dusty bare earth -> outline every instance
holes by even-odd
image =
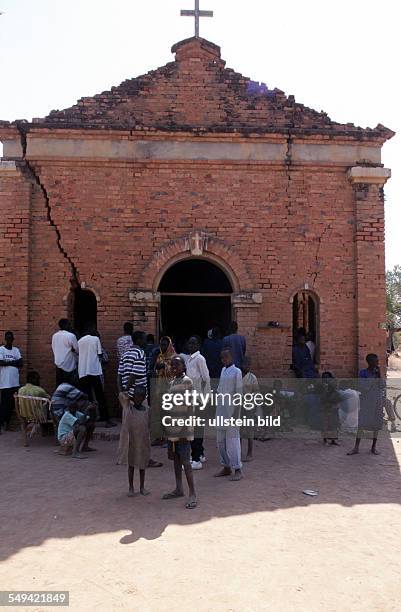
[[[151,496],[128,498],[126,494],[126,468],[114,464],[116,442],[96,441],[97,451],[86,462],[56,456],[51,438],[35,438],[29,451],[22,448],[17,433],[4,433],[0,438],[1,502],[1,589],[70,590],[70,610],[130,610],[159,611],[179,609],[239,611],[273,610],[277,611],[400,610],[400,566],[401,438],[385,436],[380,442],[381,456],[370,456],[366,441],[359,456],[345,456],[353,441],[344,439],[342,448],[327,448],[312,440],[275,440],[256,444],[256,460],[245,468],[245,479],[238,483],[212,478],[217,466],[215,446],[209,441],[206,469],[195,474],[199,495],[199,508],[186,511],[182,500],[162,501],[160,495],[173,487],[172,467],[161,448],[153,455],[166,461],[163,468],[148,471],[147,483]],[[307,488],[319,490],[319,497],[307,497],[301,492]]]

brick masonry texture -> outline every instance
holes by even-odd
[[[376,184],[351,184],[347,177],[348,168],[337,164],[292,164],[290,158],[282,162],[257,162],[201,161],[29,159],[20,158],[14,175],[0,177],[0,333],[11,327],[30,367],[38,368],[47,387],[55,386],[50,341],[58,319],[68,314],[71,283],[81,282],[94,291],[98,299],[98,324],[102,340],[112,359],[108,371],[108,398],[115,398],[115,342],[124,321],[135,318],[128,292],[139,289],[151,291],[166,248],[173,256],[180,253],[177,245],[193,231],[205,232],[214,246],[210,254],[223,259],[237,277],[240,291],[261,292],[264,301],[257,306],[236,309],[241,332],[246,334],[255,369],[259,375],[287,375],[291,359],[292,296],[306,285],[320,298],[320,369],[329,369],[339,376],[354,376],[368,351],[378,352],[384,363],[386,333],[378,326],[385,321],[383,192]],[[379,145],[393,133],[382,126],[371,130],[333,123],[326,115],[303,107],[277,90],[253,94],[249,79],[225,68],[217,46],[202,40],[189,39],[175,46],[176,62],[92,98],[85,98],[69,110],[55,111],[32,125],[0,123],[0,134],[21,133],[23,149],[25,136],[35,127],[35,138],[59,128],[80,130],[85,138],[95,129],[156,129],[161,133],[202,131],[216,136],[235,130],[243,134],[258,132],[325,137],[330,133],[357,140],[367,139]],[[275,330],[257,328],[271,319],[279,321],[284,328]],[[143,327],[155,333],[155,313]]]

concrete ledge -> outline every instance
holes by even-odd
[[[293,163],[302,163],[341,164],[350,166],[363,160],[373,164],[381,164],[381,148],[366,144],[310,143],[294,143],[289,152],[287,142],[272,143],[260,142],[215,142],[187,140],[170,140],[145,139],[137,140],[97,138],[64,138],[28,136],[27,159],[69,159],[150,160],[171,160],[275,162],[286,162],[288,152]],[[15,157],[22,154],[19,142],[7,141],[4,144],[4,157]]]
[[[384,185],[391,176],[391,170],[387,168],[378,167],[358,166],[353,166],[348,172],[348,177],[351,183],[364,183],[373,184]]]
[[[20,175],[20,172],[18,167],[17,166],[15,161],[0,161],[0,178],[7,177],[16,177]]]

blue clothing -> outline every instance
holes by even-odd
[[[58,430],[58,440],[60,441],[63,437],[65,435],[73,431],[73,427],[76,422],[79,419],[85,416],[84,414],[78,411],[74,415],[67,410],[63,415],[59,423]]]
[[[300,345],[296,344],[298,345],[294,345],[292,353],[292,360],[293,366],[295,373],[298,378],[316,378],[317,374],[309,349],[306,345]]]
[[[223,348],[230,347],[235,366],[241,369],[242,367],[246,351],[246,342],[244,337],[236,333],[223,337]]]
[[[203,343],[201,350],[202,355],[205,357],[207,366],[209,371],[210,378],[215,379],[219,378],[222,370],[221,353],[223,343],[221,339],[214,339],[206,338]]]

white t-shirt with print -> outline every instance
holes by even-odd
[[[52,335],[52,347],[55,365],[59,368],[67,372],[73,371],[76,367],[77,363],[78,343],[75,335],[71,332],[64,330],[60,330]]]
[[[102,353],[102,349],[100,341],[97,336],[89,335],[84,335],[78,342],[79,357],[78,362],[78,368],[79,378],[89,375],[98,376],[102,376],[102,369],[100,360],[100,356]]]
[[[6,389],[10,388],[19,387],[19,369],[13,366],[0,366],[0,389]],[[21,353],[17,347],[13,347],[9,350],[4,346],[0,346],[0,361],[12,361],[21,359]]]

